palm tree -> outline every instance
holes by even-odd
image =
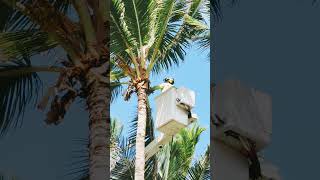
[[[189,180],[203,180],[210,179],[209,146],[204,155],[200,158],[192,162],[194,155],[196,144],[198,143],[200,134],[205,130],[196,125],[190,128],[184,129],[178,134],[174,138],[172,142],[164,147],[162,151],[161,151],[156,155],[158,159],[156,163],[156,167],[151,171],[147,173],[146,179],[166,179],[170,180],[174,179]],[[120,145],[120,152],[121,150],[120,158],[116,165],[112,171],[111,179],[134,179],[134,169],[135,163],[134,152],[134,148],[130,147],[130,142],[124,139]]]
[[[125,95],[125,100],[129,99],[132,93],[136,94],[138,98],[138,115],[136,141],[135,179],[140,180],[144,179],[145,163],[145,142],[147,111],[148,97],[152,90],[150,79],[151,73],[157,73],[170,68],[174,65],[184,60],[185,50],[191,43],[191,39],[200,35],[206,30],[206,26],[203,26],[203,12],[207,11],[207,6],[209,2],[205,0],[192,0],[188,1],[180,0],[166,0],[162,1],[146,0],[112,0],[111,7],[111,42],[110,47],[111,57],[118,70],[120,70],[130,79],[127,91]]]
[[[75,100],[80,98],[85,100],[89,114],[90,169],[90,180],[99,180],[107,178],[109,166],[109,153],[108,148],[104,148],[109,144],[109,126],[110,122],[109,111],[110,90],[117,88],[109,88],[110,83],[109,70],[109,19],[109,2],[105,0],[88,1],[84,0],[0,0],[0,81],[1,85],[0,100],[0,134],[5,135],[9,130],[20,126],[26,105],[33,105],[42,86],[39,72],[55,73],[59,75],[55,85],[50,88],[37,107],[42,110],[48,109],[46,121],[49,124],[59,124],[63,119],[70,106]],[[45,61],[46,66],[37,66],[32,57],[45,52],[49,53],[54,50],[63,52],[63,59],[57,66],[55,62]],[[110,77],[118,87],[117,79],[123,75],[117,72]],[[49,102],[51,102],[50,108],[46,108]]]

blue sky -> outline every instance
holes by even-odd
[[[206,128],[205,132],[202,133],[201,137],[196,149],[195,157],[199,157],[205,151],[207,146],[210,142],[210,123],[209,119],[210,115],[210,64],[208,54],[210,53],[207,51],[199,50],[195,45],[193,48],[186,50],[187,54],[184,62],[179,65],[179,67],[173,67],[170,71],[161,73],[161,74],[152,76],[151,79],[152,86],[162,83],[165,77],[173,77],[175,80],[175,86],[179,87],[183,86],[193,90],[196,92],[196,106],[192,111],[197,114],[199,118],[198,122],[200,126]],[[136,96],[132,96],[131,100],[129,102],[125,102],[120,95],[117,100],[111,105],[111,117],[115,118],[121,121],[124,126],[124,136],[129,128],[129,123],[134,117],[137,110],[136,107],[137,101]],[[155,114],[154,97],[160,93],[158,92],[148,98],[150,99],[151,107],[153,110],[153,118]]]

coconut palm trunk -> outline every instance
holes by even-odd
[[[138,87],[137,86],[138,106],[138,119],[137,126],[136,147],[136,151],[135,172],[135,179],[138,180],[144,180],[145,160],[145,140],[146,130],[147,110],[147,101],[148,97],[147,93],[148,83],[146,82],[141,82],[144,84]]]
[[[109,100],[110,92],[110,88],[108,88],[107,83],[95,80],[93,76],[89,74],[87,76],[87,81],[91,82],[88,86],[89,91],[87,99],[86,98],[90,121],[89,122],[89,138],[90,142],[89,149],[90,159],[89,170],[89,174],[90,180],[98,180],[105,179],[109,174],[109,148],[105,148],[109,145],[110,137],[109,133],[110,131]]]

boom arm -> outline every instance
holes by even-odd
[[[147,160],[159,151],[165,144],[169,143],[172,138],[172,136],[169,136],[161,133],[161,135],[154,140],[146,147],[145,160]]]

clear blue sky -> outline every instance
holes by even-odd
[[[162,83],[165,77],[173,77],[175,80],[175,86],[179,87],[183,86],[193,90],[196,92],[196,106],[193,111],[195,113],[200,117],[198,122],[200,126],[206,128],[206,130],[201,136],[200,141],[197,146],[196,151],[195,157],[199,157],[205,151],[207,146],[210,142],[210,123],[209,119],[210,115],[210,64],[208,55],[210,50],[206,51],[200,50],[195,46],[193,48],[186,50],[187,54],[184,62],[178,67],[173,67],[170,71],[162,73],[158,75],[152,75],[151,80],[152,85],[156,85]],[[116,118],[121,121],[124,126],[124,133],[125,135],[129,127],[129,123],[134,117],[137,110],[136,108],[137,100],[135,95],[129,102],[125,102],[120,95],[117,100],[111,105],[111,117]],[[151,107],[153,110],[153,117],[155,117],[155,112],[154,97],[160,93],[158,92],[150,96]]]

